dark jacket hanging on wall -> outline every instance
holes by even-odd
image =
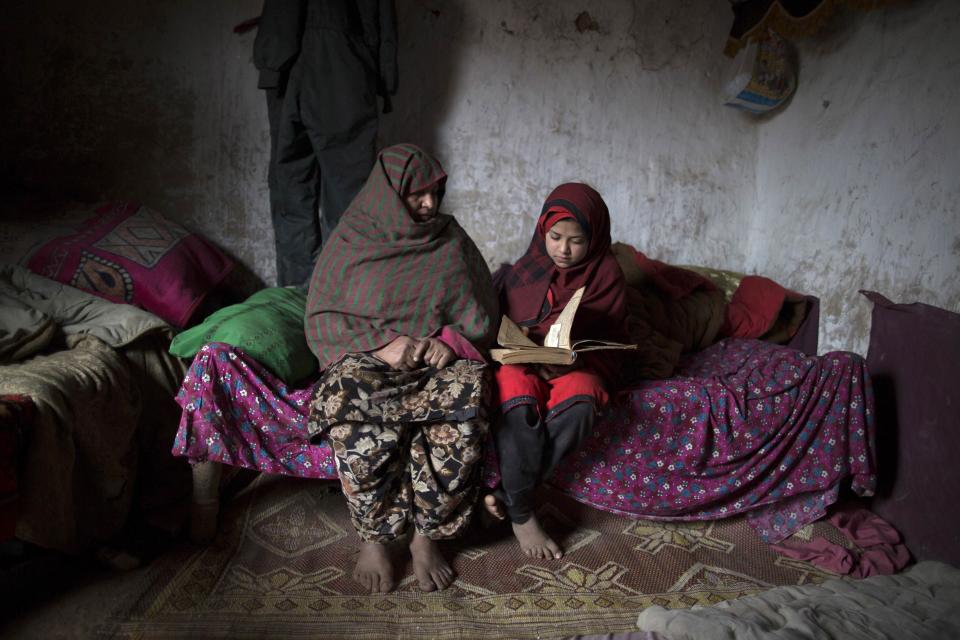
[[[260,73],[258,86],[266,91],[271,134],[270,198],[277,253],[278,285],[305,285],[311,274],[315,257],[344,210],[362,186],[374,163],[376,148],[378,95],[384,99],[384,112],[389,111],[389,96],[396,92],[398,80],[396,14],[393,0],[265,0],[254,48],[254,62]]]

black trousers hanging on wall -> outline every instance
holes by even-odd
[[[397,87],[396,18],[393,0],[265,0],[254,50],[254,60],[260,72],[259,87],[266,90],[271,139],[271,154],[268,179],[277,257],[277,286],[308,286],[316,257],[341,215],[366,180],[375,160],[378,127],[377,95],[384,97],[384,111],[389,110],[389,98]]]

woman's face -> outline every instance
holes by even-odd
[[[563,219],[554,224],[546,233],[545,241],[547,254],[558,268],[569,268],[581,262],[586,255],[589,245],[589,239],[579,223],[571,219]]]
[[[409,194],[404,199],[405,204],[412,219],[419,222],[424,222],[430,220],[436,215],[438,208],[438,192],[439,188],[438,184],[434,184],[429,187]]]

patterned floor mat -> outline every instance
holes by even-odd
[[[446,592],[421,593],[402,544],[394,551],[399,589],[386,595],[367,595],[351,577],[357,543],[338,484],[262,475],[224,508],[218,537],[208,548],[185,545],[155,561],[145,588],[120,605],[98,635],[114,638],[252,638],[275,637],[343,638],[546,638],[586,634],[617,633],[634,629],[638,612],[654,603],[671,609],[711,604],[783,585],[819,583],[832,575],[806,563],[777,555],[758,539],[743,518],[703,523],[662,523],[629,519],[591,509],[555,492],[545,492],[537,515],[567,551],[560,561],[533,560],[522,556],[507,524],[484,528],[478,524],[466,538],[444,548],[459,578]],[[797,534],[802,537],[821,535],[842,544],[842,536],[828,524],[816,523]]]

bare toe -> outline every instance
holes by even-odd
[[[447,567],[434,572],[431,576],[433,581],[440,590],[443,590],[449,587],[453,581],[453,571]]]
[[[443,557],[436,542],[418,533],[414,535],[410,544],[410,548],[413,564],[414,573],[421,589],[426,592],[430,592],[440,589],[445,589],[451,585],[455,578],[455,574],[450,566]]]
[[[547,535],[540,525],[536,517],[532,515],[527,521],[521,524],[512,523],[513,530],[524,554],[530,557],[540,559],[560,559],[563,555],[562,549],[554,540]]]
[[[502,504],[493,493],[485,495],[483,500],[485,509],[490,515],[499,520],[505,519],[505,513]]]
[[[393,590],[393,570],[385,544],[367,542],[362,545],[352,577],[371,593],[385,593]]]
[[[563,557],[563,552],[559,545],[551,538],[548,537],[546,543],[546,550],[548,558],[559,559]]]

